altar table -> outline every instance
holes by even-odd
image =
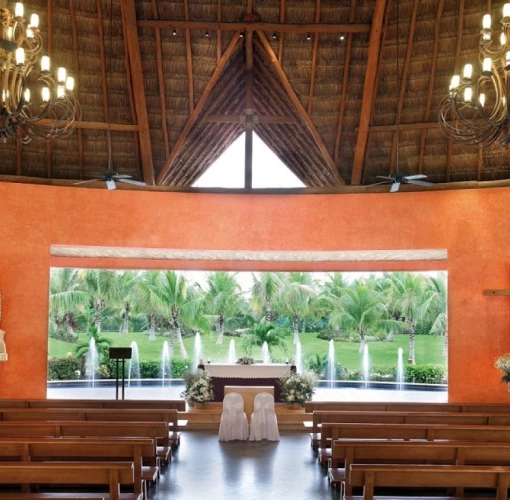
[[[224,388],[226,385],[231,386],[272,386],[274,389],[275,402],[281,401],[281,391],[277,380],[290,373],[290,365],[273,363],[269,364],[260,364],[244,365],[221,363],[208,364],[203,367],[211,375],[215,396],[215,401],[223,401],[224,395]]]

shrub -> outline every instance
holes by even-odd
[[[446,383],[446,373],[445,368],[439,365],[406,365],[405,370],[405,380],[408,382],[420,383],[435,384],[441,384]]]
[[[155,379],[161,377],[161,363],[154,361],[140,361],[140,378],[145,379]]]
[[[54,358],[49,360],[48,365],[48,380],[76,380],[80,378],[80,362],[75,356],[69,356],[65,358]]]
[[[393,382],[396,381],[396,368],[394,367],[382,365],[374,365],[370,374],[370,380],[373,381],[387,382],[389,381]]]
[[[190,369],[192,362],[190,359],[185,359],[177,357],[172,357],[171,362],[171,368],[172,378],[183,378],[185,372]]]
[[[325,328],[318,333],[317,338],[324,340],[341,340],[342,338],[342,334],[341,332],[337,330],[333,330],[329,328]]]

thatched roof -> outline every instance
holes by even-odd
[[[498,144],[482,149],[450,143],[436,125],[438,103],[445,93],[454,69],[478,60],[479,28],[488,3],[482,0],[308,0],[53,0],[51,13],[45,0],[26,0],[25,9],[39,12],[46,50],[50,49],[54,65],[65,65],[76,77],[78,98],[82,106],[82,124],[70,137],[47,143],[34,141],[24,147],[11,140],[1,145],[0,180],[15,181],[32,178],[75,181],[95,178],[108,167],[108,136],[111,132],[114,171],[163,186],[191,186],[245,129],[253,115],[254,131],[308,187],[323,188],[376,183],[378,175],[388,175],[397,168],[410,174],[423,173],[436,184],[464,181],[494,181],[510,179],[509,152]],[[492,2],[494,13],[504,2]],[[253,99],[248,88],[253,77]]]

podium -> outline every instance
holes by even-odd
[[[118,400],[119,398],[119,368],[121,368],[121,372],[122,376],[121,380],[122,386],[122,400],[124,400],[125,392],[125,359],[131,359],[132,355],[132,351],[131,347],[111,347],[109,350],[109,358],[116,360],[116,375],[115,390],[116,388],[115,399]]]

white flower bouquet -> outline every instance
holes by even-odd
[[[295,403],[302,405],[307,401],[311,400],[315,391],[314,388],[316,381],[316,377],[308,372],[303,374],[293,373],[284,377],[279,380],[279,384],[281,389],[281,395],[282,401],[290,404]]]
[[[495,367],[499,370],[503,372],[504,374],[501,379],[501,382],[505,382],[509,383],[510,381],[510,353],[508,353],[496,359],[495,363]]]
[[[181,393],[181,397],[185,398],[188,403],[203,403],[214,400],[214,393],[211,380],[209,373],[199,368],[196,372],[188,372],[184,374],[185,384],[185,390]]]

